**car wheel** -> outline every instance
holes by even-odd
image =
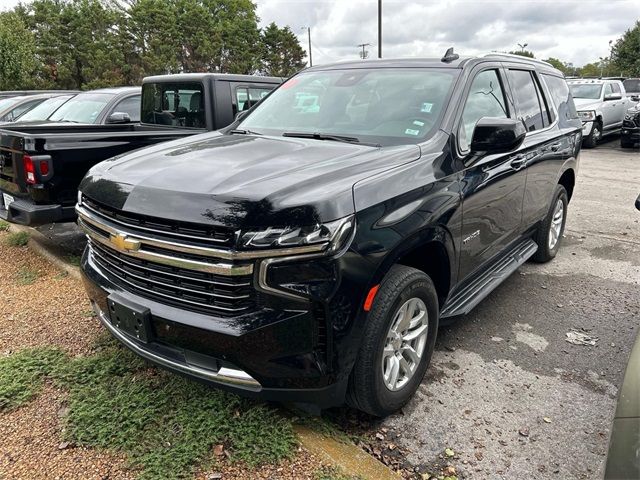
[[[547,262],[553,259],[558,252],[564,231],[568,207],[568,197],[565,187],[557,184],[554,194],[552,202],[548,213],[535,235],[534,239],[538,246],[538,249],[532,258],[533,261],[541,263]]]
[[[350,406],[375,416],[384,417],[398,410],[409,401],[422,381],[432,355],[437,334],[439,313],[438,298],[432,281],[424,272],[411,267],[395,265],[384,278],[376,295],[373,305],[366,318],[366,325],[361,346],[349,382],[347,402]]]
[[[592,129],[589,135],[583,139],[583,146],[587,148],[595,148],[598,142],[602,137],[602,126],[599,121],[595,121]]]
[[[630,148],[634,147],[634,141],[623,137],[621,137],[620,144],[621,147],[624,148]]]

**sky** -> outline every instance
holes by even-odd
[[[484,52],[517,50],[519,44],[528,44],[527,49],[533,51],[537,58],[555,57],[578,66],[607,57],[610,51],[609,40],[615,41],[640,18],[640,0],[461,0],[413,0],[383,0],[383,57],[442,56],[450,45],[461,55],[471,55]],[[262,26],[274,22],[280,26],[288,25],[299,38],[302,46],[307,50],[308,40],[305,27],[311,27],[312,55],[315,64],[358,58],[360,50],[357,44],[370,43],[368,49],[370,57],[377,57],[377,0],[253,0],[257,4]],[[12,8],[19,0],[0,0],[0,10]]]
[[[415,0],[411,1],[383,0],[382,14],[383,20],[383,57],[440,57],[452,45],[460,55],[471,55],[484,52],[518,50],[518,44],[528,44],[527,49],[533,51],[537,58],[555,57],[578,66],[609,56],[609,40],[615,41],[640,18],[640,0],[521,0],[499,1],[490,0],[462,1]],[[356,45],[369,42],[369,57],[377,57],[377,0],[257,0],[258,10],[262,25],[274,22],[280,26],[288,25],[298,36],[302,46],[307,50],[308,41],[305,26],[311,26],[312,56],[314,64],[357,58],[361,49]]]

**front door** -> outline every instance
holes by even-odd
[[[470,145],[476,123],[483,117],[504,118],[512,117],[513,108],[507,100],[506,93],[506,82],[501,69],[497,67],[483,70],[475,74],[468,91],[457,130],[457,149],[465,166],[461,174],[461,179],[463,202],[463,219],[461,233],[460,266],[459,277],[462,281],[481,265],[503,250],[505,246],[517,238],[520,232],[525,181],[525,167],[529,152],[522,149],[504,154],[478,155],[470,151]]]

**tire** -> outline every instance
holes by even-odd
[[[621,136],[620,143],[621,148],[633,148],[634,146],[634,142],[633,140],[622,137]]]
[[[583,146],[586,148],[594,148],[597,146],[597,142],[602,138],[602,125],[600,121],[596,120],[591,131],[589,135],[583,139]]]
[[[566,189],[561,185],[557,185],[553,197],[549,210],[547,215],[533,237],[538,246],[538,249],[531,259],[535,262],[544,263],[553,259],[556,255],[560,246],[565,227],[568,208],[568,197]],[[549,240],[555,235],[552,230],[552,223],[557,227],[557,218],[554,224],[554,216],[556,216],[559,201],[562,203],[562,215],[559,226],[560,228],[554,243]],[[557,232],[557,228],[553,229]]]
[[[347,403],[352,407],[378,417],[384,417],[398,410],[409,401],[421,383],[430,361],[434,349],[437,333],[439,314],[438,297],[432,280],[422,271],[406,266],[394,265],[384,278],[374,300],[372,308],[367,314],[363,341],[350,377],[347,395]],[[394,334],[390,329],[399,323],[399,310],[407,303],[414,312],[424,311],[428,317],[416,315],[415,320],[422,318],[423,325],[416,328],[413,332],[427,324],[426,334],[421,338],[422,352],[418,361],[407,362],[408,352],[383,355],[384,346],[393,349],[389,342],[396,342],[400,349],[406,348],[403,336]],[[388,386],[384,375],[388,370],[392,361],[402,365],[399,355],[405,359],[404,365],[414,365],[412,376],[397,373],[398,382],[397,389],[393,390]],[[410,344],[417,353],[419,345]],[[396,335],[394,340],[387,340],[392,335]],[[401,373],[404,367],[398,366]],[[408,336],[413,331],[409,329]],[[402,379],[406,380],[402,385]]]

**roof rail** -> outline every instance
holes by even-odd
[[[493,52],[481,54],[480,53],[479,57],[504,57],[512,59],[516,59],[525,60],[541,64],[555,68],[550,63],[546,61],[514,54],[507,53]]]

